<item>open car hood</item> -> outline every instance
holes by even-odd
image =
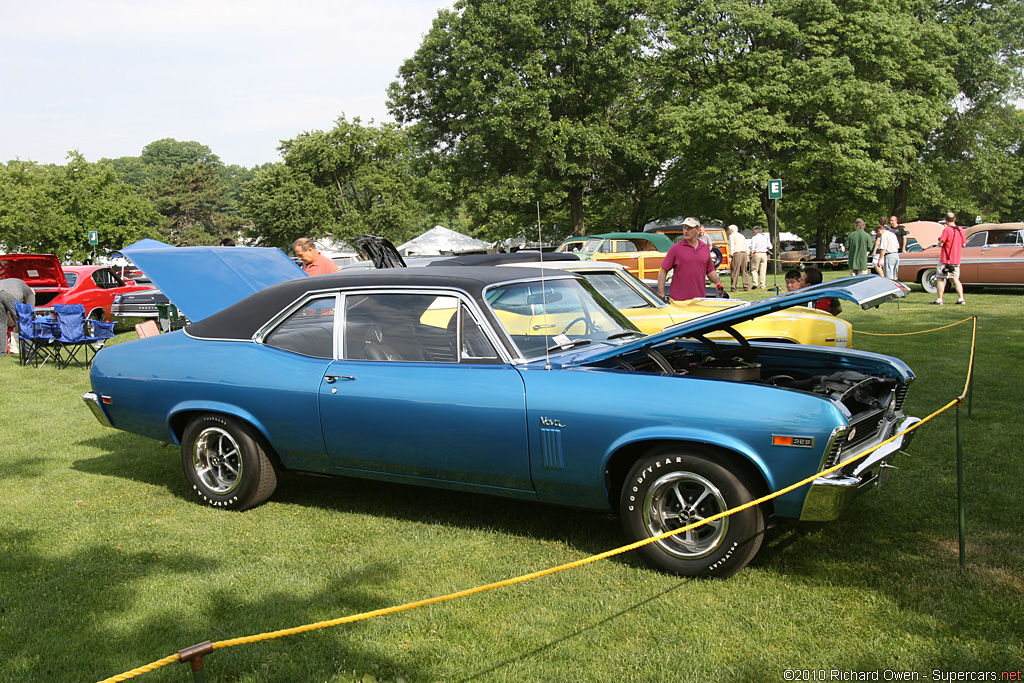
[[[15,278],[21,279],[33,289],[48,288],[68,288],[68,283],[59,260],[54,254],[8,254],[0,256],[0,279]]]
[[[735,306],[669,327],[658,333],[614,347],[598,350],[594,354],[586,353],[588,361],[609,358],[634,350],[680,337],[708,334],[763,315],[825,298],[838,298],[855,303],[865,309],[875,307],[887,301],[904,297],[909,290],[906,286],[877,275],[862,275],[840,279],[789,292],[745,305]]]
[[[254,293],[274,284],[308,276],[278,248],[204,246],[200,247],[172,247],[129,250],[130,258],[186,317],[194,323],[228,307]]]
[[[373,264],[375,269],[396,268],[403,268],[407,265],[395,246],[389,240],[370,234],[359,235],[355,240],[356,245],[368,258]]]

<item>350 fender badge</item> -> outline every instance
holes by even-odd
[[[543,426],[564,428],[564,426],[561,422],[556,419],[546,418],[548,417],[541,416],[540,421]]]
[[[772,434],[772,446],[784,446],[810,448],[814,448],[814,437],[804,436],[796,436],[778,435]]]

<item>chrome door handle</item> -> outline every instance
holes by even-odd
[[[338,380],[349,381],[353,381],[356,379],[354,376],[340,375],[325,375],[325,381],[330,384],[334,383]]]

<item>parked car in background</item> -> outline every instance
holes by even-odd
[[[621,232],[582,237],[572,237],[567,239],[556,249],[556,253],[575,253],[580,260],[588,260],[618,263],[625,266],[633,275],[643,280],[657,278],[665,255],[673,243],[671,238],[662,234]]]
[[[960,281],[965,285],[990,286],[1024,286],[1024,223],[1003,223],[999,224],[980,224],[965,229],[966,241],[961,254]],[[898,273],[899,281],[920,283],[926,291],[933,294],[937,292],[936,273],[940,249],[933,247],[919,252],[901,255]]]
[[[122,317],[155,318],[159,317],[159,305],[165,305],[169,304],[167,297],[158,289],[152,288],[147,290],[115,295],[111,305],[111,315],[116,318]]]
[[[104,348],[91,366],[92,390],[82,397],[101,424],[179,445],[190,496],[203,505],[244,511],[270,499],[282,470],[357,477],[617,512],[629,541],[647,540],[810,478],[811,482],[762,505],[646,545],[637,552],[656,568],[682,575],[728,577],[743,568],[758,553],[766,527],[779,518],[823,521],[836,518],[852,498],[881,482],[889,462],[910,440],[904,435],[882,444],[917,419],[903,414],[903,402],[914,373],[898,359],[854,350],[751,342],[738,333],[730,343],[708,338],[753,318],[824,297],[840,297],[869,308],[902,293],[892,282],[871,275],[825,284],[700,317],[645,337],[584,279],[571,273],[535,269],[441,266],[351,272],[290,280],[248,294],[250,283],[220,281],[227,308],[210,307],[201,320],[182,330]],[[189,271],[186,249],[166,250],[141,266],[172,300],[194,298],[196,273]],[[852,459],[874,445],[880,447],[864,459]],[[821,472],[846,461],[846,466],[826,476]]]
[[[717,270],[729,270],[731,266],[728,244],[727,230],[723,226],[715,224],[704,225],[705,235],[711,241],[712,253]],[[647,225],[644,229],[645,233],[663,234],[669,237],[675,243],[683,239],[683,227],[681,221],[658,221]]]
[[[812,254],[806,242],[801,239],[780,239],[778,245],[778,258],[781,267],[786,268],[801,267],[804,262],[812,260]]]
[[[621,265],[597,262],[545,262],[543,267],[575,273],[583,277],[630,321],[645,334],[653,334],[674,325],[729,308],[749,306],[751,302],[711,298],[664,302],[647,286],[638,280]],[[750,341],[765,341],[819,345],[847,348],[852,346],[853,329],[849,322],[828,313],[804,307],[793,307],[777,311],[737,324],[735,330]],[[730,341],[735,338],[727,331],[720,330],[709,334],[710,339]],[[518,261],[502,267],[537,267],[539,263]]]
[[[36,293],[36,309],[47,310],[56,304],[83,304],[88,319],[112,321],[111,308],[114,298],[120,295],[152,289],[152,285],[137,285],[131,280],[123,280],[111,267],[90,265],[76,266],[62,266],[55,255],[35,254],[14,254],[0,256],[0,277],[17,277],[24,280]]]

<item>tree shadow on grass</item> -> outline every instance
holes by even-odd
[[[223,572],[223,561],[201,552],[139,552],[109,544],[93,544],[65,557],[35,550],[38,543],[34,531],[0,529],[0,581],[7,589],[0,597],[0,619],[5,645],[0,664],[0,680],[100,680],[156,661],[194,644],[255,635],[309,623],[311,615],[325,615],[356,614],[387,606],[378,589],[397,569],[380,563],[333,576],[321,590],[300,595],[275,591],[257,599],[245,599],[253,591],[240,584],[213,589],[201,603],[182,600],[180,610],[166,606],[156,610],[144,602],[153,582],[166,582],[168,576],[179,582],[183,595],[193,595],[192,586],[211,574]],[[329,680],[335,673],[335,662],[340,658],[349,666],[397,668],[392,662],[349,645],[341,635],[305,638],[302,644],[304,673],[294,672],[295,663],[283,659],[270,670],[268,679],[303,681],[314,661],[316,680]],[[265,662],[266,655],[251,652],[266,645],[254,642],[217,650],[206,659],[208,670],[243,672],[254,668],[253,662]],[[188,674],[175,670],[172,680],[183,680]],[[180,670],[181,662],[166,666]]]

